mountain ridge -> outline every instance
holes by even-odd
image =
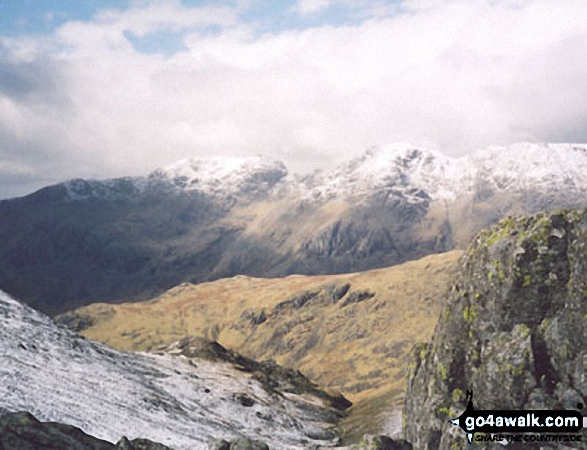
[[[56,321],[90,339],[123,351],[142,351],[154,349],[190,335],[204,337],[256,360],[271,359],[284,366],[301,370],[322,386],[339,391],[354,402],[383,389],[401,389],[405,383],[404,360],[413,344],[429,337],[441,307],[439,294],[445,290],[462,252],[453,251],[386,268],[351,274],[311,276],[296,275],[280,279],[255,278],[240,276],[195,285],[184,283],[147,302],[119,304],[93,304],[55,317]]]
[[[528,144],[505,147],[492,147],[468,157],[450,158],[403,143],[374,149],[329,171],[302,176],[290,174],[280,162],[259,157],[244,159],[186,160],[143,177],[114,179],[105,181],[75,180],[46,188],[23,198],[0,201],[0,240],[6,244],[0,250],[0,288],[53,315],[88,303],[147,300],[183,282],[199,283],[242,274],[257,277],[280,277],[292,274],[337,274],[381,268],[457,248],[463,248],[478,231],[506,216],[564,207],[581,207],[587,199],[587,144]]]
[[[562,177],[566,180],[579,180],[582,187],[587,186],[587,178],[584,174],[587,168],[587,144],[559,144],[544,143],[536,144],[527,142],[506,146],[492,146],[480,149],[466,156],[456,157],[446,156],[440,152],[405,143],[398,143],[368,149],[360,156],[338,165],[329,171],[317,171],[303,175],[289,172],[283,162],[262,156],[237,158],[231,157],[186,158],[175,163],[156,169],[146,176],[114,178],[100,181],[75,179],[53,186],[64,186],[72,200],[103,195],[110,188],[123,194],[125,182],[133,185],[132,193],[141,193],[161,183],[173,186],[179,191],[193,191],[222,196],[237,195],[255,188],[266,192],[276,188],[272,195],[283,195],[282,190],[307,190],[297,195],[306,200],[360,196],[371,190],[386,187],[400,187],[411,183],[410,188],[424,190],[434,200],[454,200],[458,194],[471,192],[470,180],[486,177],[499,189],[518,188],[522,179],[525,185],[540,182],[557,181],[555,177]],[[101,184],[103,189],[87,189]]]

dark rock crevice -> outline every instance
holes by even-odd
[[[552,363],[545,340],[539,333],[533,333],[531,336],[531,345],[534,362],[534,375],[537,385],[546,390],[549,395],[553,395],[557,383],[560,381],[558,373]]]

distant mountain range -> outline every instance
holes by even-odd
[[[506,215],[528,213],[555,208],[584,206],[587,200],[587,144],[519,144],[508,147],[491,147],[461,158],[451,158],[403,143],[369,150],[365,154],[330,171],[301,176],[288,173],[283,163],[262,158],[185,160],[142,177],[105,180],[74,180],[45,188],[26,197],[0,201],[0,288],[50,315],[98,301],[113,302],[147,299],[183,282],[197,283],[241,274],[260,277],[275,277],[293,274],[327,274],[361,271],[390,265],[465,246],[476,232]]]

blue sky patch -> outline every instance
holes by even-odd
[[[0,0],[0,35],[13,37],[24,34],[42,34],[51,32],[64,23],[75,20],[90,20],[98,9],[113,8],[126,8],[131,4],[131,0],[9,0]]]
[[[187,50],[183,42],[184,32],[180,31],[176,32],[167,30],[158,30],[142,36],[137,36],[130,32],[126,31],[124,35],[138,52],[149,54],[162,54],[166,56],[170,56],[180,51]]]

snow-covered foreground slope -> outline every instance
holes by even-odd
[[[284,393],[269,393],[259,383],[230,365],[183,358],[182,356],[122,353],[84,339],[57,325],[49,318],[14,300],[0,291],[0,407],[15,411],[24,410],[32,413],[40,420],[56,421],[77,426],[90,435],[115,443],[124,435],[130,438],[141,437],[165,444],[175,449],[205,449],[214,438],[230,438],[241,435],[265,441],[271,448],[287,449],[304,448],[313,443],[328,446],[334,445],[333,425],[322,421],[334,416],[317,398]],[[243,394],[254,403],[243,406]]]

